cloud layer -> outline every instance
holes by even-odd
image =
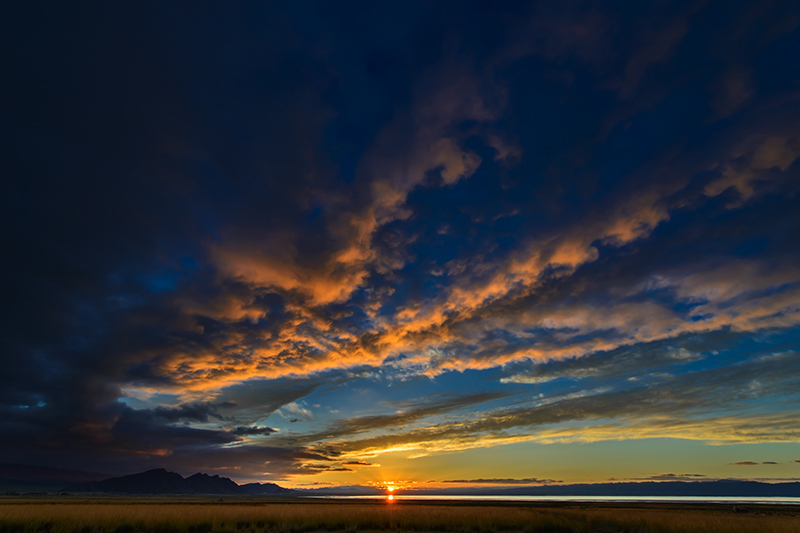
[[[176,3],[8,10],[1,37],[12,56],[4,102],[4,226],[9,229],[2,272],[8,286],[0,329],[0,450],[11,460],[124,472],[168,461],[175,468],[216,470],[261,480],[361,471],[383,453],[406,452],[413,457],[520,442],[562,442],[675,437],[713,443],[797,442],[798,338],[800,330],[799,92],[800,11],[788,1],[755,10],[749,2],[680,3],[631,9],[614,3],[464,7],[460,4],[368,5],[351,12],[333,5],[207,6],[190,12]],[[471,480],[513,479],[488,473],[451,476]]]

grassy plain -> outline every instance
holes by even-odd
[[[461,502],[365,501],[253,500],[220,502],[205,500],[109,498],[100,500],[64,499],[60,500],[0,498],[0,533],[301,533],[341,531],[346,532],[445,532],[468,533],[518,532],[531,533],[591,533],[634,532],[727,533],[731,532],[800,533],[800,508],[796,506],[747,505],[748,513],[733,513],[729,505],[661,504],[604,504],[491,502]]]

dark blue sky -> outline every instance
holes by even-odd
[[[362,2],[208,3],[163,1],[131,4],[28,2],[2,7],[2,130],[4,258],[0,358],[0,453],[7,461],[123,473],[162,465],[181,472],[216,471],[240,480],[277,480],[290,485],[505,479],[581,481],[740,477],[769,480],[800,478],[800,382],[800,8],[793,2]]]

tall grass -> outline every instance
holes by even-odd
[[[247,504],[126,502],[104,503],[40,503],[0,503],[0,533],[252,533],[300,533],[322,531],[367,531],[480,533],[503,532],[545,533],[634,532],[726,533],[731,532],[800,533],[800,518],[785,512],[780,515],[734,514],[728,510],[606,508],[535,508],[520,506],[479,506],[415,504],[411,502],[395,503],[269,503]]]

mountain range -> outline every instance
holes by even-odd
[[[292,493],[292,490],[284,488],[272,483],[254,483],[239,485],[230,479],[216,475],[212,476],[202,473],[197,473],[186,478],[162,468],[125,476],[74,484],[62,489],[66,492],[96,493],[143,494],[204,494],[227,495],[278,495]]]
[[[162,468],[119,477],[110,477],[101,473],[36,466],[0,464],[0,490],[31,491],[51,491],[79,493],[152,494],[165,495],[174,494],[253,495],[332,496],[385,494],[385,490],[363,486],[346,486],[291,490],[272,483],[252,483],[240,485],[229,478],[199,473],[186,478]],[[480,486],[397,490],[396,494],[411,496],[418,495],[435,496],[439,495],[550,496],[649,496],[766,497],[800,497],[800,482],[771,483],[743,480],[715,480],[711,481],[613,482],[609,483],[526,486],[518,487],[498,486],[494,487]]]

